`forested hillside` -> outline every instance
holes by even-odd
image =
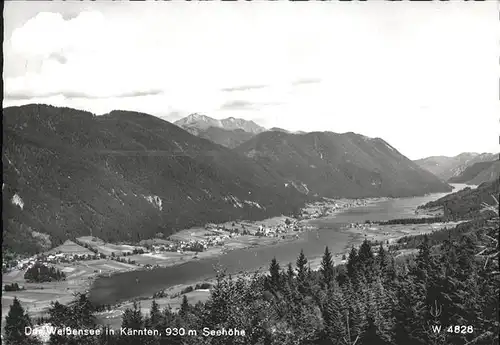
[[[480,172],[472,179],[467,182],[469,184],[474,185],[478,185],[484,182],[492,181],[500,179],[500,161],[495,161],[489,168],[485,169]]]
[[[228,149],[193,135],[170,123],[146,114],[117,111],[101,116],[78,110],[41,105],[28,105],[4,109],[2,158],[3,166],[3,249],[25,252],[35,252],[40,249],[40,240],[34,237],[37,233],[48,234],[52,245],[56,245],[68,238],[91,234],[108,241],[134,241],[151,237],[158,233],[169,234],[176,230],[202,224],[241,218],[260,219],[274,215],[289,214],[305,203],[306,197],[284,181],[279,175],[262,167],[251,160]]]
[[[449,179],[448,182],[453,183],[462,183],[473,184],[478,185],[484,182],[492,181],[496,179],[498,180],[500,175],[500,162],[498,159],[493,161],[479,162],[467,167],[462,173]]]
[[[197,135],[202,138],[206,139],[223,146],[230,148],[234,148],[253,137],[256,134],[239,129],[229,130],[217,127],[210,127],[205,130],[201,130],[197,131]]]
[[[369,138],[353,133],[314,132],[301,135],[273,131],[261,133],[239,146],[235,150],[253,159],[258,163],[278,173],[295,185],[301,186],[313,194],[329,197],[354,197],[387,196],[393,197],[423,195],[427,193],[451,191],[451,187],[407,158],[383,140],[379,138]]]
[[[476,189],[466,188],[455,193],[449,194],[437,200],[428,203],[419,207],[419,209],[427,210],[432,209],[441,209],[445,219],[452,220],[468,219],[481,217],[481,213],[482,203],[493,204],[495,196],[497,200],[500,193],[500,180],[495,180],[493,181],[484,183],[478,186]]]
[[[490,162],[498,159],[500,155],[489,153],[481,153],[465,152],[453,157],[441,156],[434,156],[421,159],[415,161],[419,166],[428,171],[429,171],[443,180],[447,181],[452,178],[461,174],[469,167],[479,162]]]

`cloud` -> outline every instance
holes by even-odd
[[[60,53],[54,52],[50,54],[49,58],[54,60],[61,64],[66,64],[68,61],[67,57],[64,54]]]
[[[13,100],[48,97],[60,95],[67,99],[80,98],[94,99],[110,97],[121,98],[162,94],[163,86],[162,75],[155,68],[158,64],[147,64],[147,57],[156,55],[151,53],[152,44],[141,43],[140,33],[134,33],[133,29],[116,20],[113,26],[101,12],[93,12],[82,12],[75,16],[64,17],[59,13],[41,12],[13,31],[12,35],[6,43],[6,54],[8,54],[11,73],[4,78],[5,84],[4,97]]]
[[[85,92],[72,91],[52,92],[40,93],[16,91],[12,92],[6,92],[5,97],[10,100],[29,100],[35,98],[45,98],[57,96],[63,97],[66,99],[104,99],[112,97],[117,98],[128,98],[150,96],[162,94],[162,90],[152,90],[144,91],[136,91],[126,92],[119,94],[109,94],[104,96],[100,95],[84,93]]]
[[[240,86],[226,88],[224,88],[221,90],[227,92],[242,91],[246,91],[251,90],[260,89],[268,87],[268,85],[244,85]]]
[[[231,100],[226,102],[218,109],[223,110],[260,110],[265,107],[280,105],[284,103],[278,102],[254,102],[243,100]]]
[[[233,100],[227,102],[222,105],[220,109],[231,110],[237,109],[241,110],[248,109],[254,109],[256,104],[254,103],[242,100]]]
[[[130,91],[125,92],[112,95],[111,97],[120,98],[124,98],[139,97],[159,95],[164,91],[157,89],[151,89],[153,90]],[[110,97],[109,95],[104,96],[75,92],[65,92],[61,94],[66,98],[86,98],[93,99],[106,98]]]
[[[296,86],[310,84],[314,84],[321,83],[321,79],[317,78],[304,78],[302,79],[298,79],[291,83]]]

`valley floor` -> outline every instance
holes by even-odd
[[[244,227],[250,234],[226,238],[223,245],[209,247],[204,251],[196,253],[188,251],[135,254],[126,256],[127,260],[134,260],[134,264],[119,262],[110,258],[53,265],[66,273],[67,279],[61,282],[41,283],[24,283],[24,270],[14,270],[1,276],[4,284],[17,283],[26,289],[14,292],[2,292],[2,319],[6,316],[14,297],[18,297],[31,316],[36,317],[44,314],[53,300],[65,304],[74,299],[74,293],[87,291],[96,277],[126,271],[141,269],[146,265],[172,266],[192,260],[218,256],[230,250],[259,246],[273,245],[279,242],[297,240],[299,232],[314,229],[309,220],[322,217],[334,217],[338,213],[354,207],[358,207],[383,200],[379,199],[329,200],[309,205],[303,211],[303,219],[299,221],[283,216],[255,222],[229,222],[215,227],[230,229]],[[443,224],[420,224],[418,225],[389,225],[385,226],[344,228],[343,230],[351,235],[349,243],[346,243],[346,250],[352,245],[359,245],[365,237],[370,240],[383,241],[390,241],[408,234],[431,232],[444,226]],[[168,297],[156,299],[161,307],[169,305],[174,309],[178,308],[182,299],[181,291],[188,285],[179,285],[165,290]],[[112,311],[99,314],[100,321],[111,326],[120,326],[122,311],[131,306],[131,301],[115,306]],[[92,238],[80,238],[81,243],[93,241],[94,247],[108,256],[112,251],[117,253],[131,246],[110,244]],[[207,228],[194,228],[179,232],[172,236],[170,240],[189,241],[204,238]],[[196,290],[185,294],[191,303],[195,303],[199,300],[206,300],[209,295],[209,290]],[[279,225],[287,230],[275,235],[263,236],[255,236],[255,232],[267,228],[277,228]],[[147,313],[153,298],[141,300],[141,308]],[[318,269],[321,258],[310,258],[311,268]],[[342,263],[342,255],[347,253],[335,253],[334,260],[336,264]],[[168,240],[154,239],[152,243],[159,244]],[[285,222],[292,225],[284,227]]]
[[[334,253],[332,259],[336,265],[344,263],[341,256],[348,255],[347,247],[360,245],[365,237],[371,241],[392,242],[404,236],[428,233],[448,227],[455,227],[459,222],[450,222],[446,223],[419,224],[403,225],[387,225],[362,228],[355,228],[345,227],[343,230],[351,235],[351,240],[346,245],[346,253]],[[154,298],[161,308],[169,306],[174,310],[179,309],[184,295],[186,296],[190,304],[195,304],[199,301],[206,301],[210,295],[210,291],[206,289],[182,293],[186,288],[192,287],[196,284],[186,284],[174,286],[164,290],[167,296],[162,298]],[[121,324],[121,320],[124,310],[133,306],[133,301],[128,301],[115,306],[111,311],[100,313],[98,319],[101,324],[119,328]],[[148,314],[153,298],[147,298],[139,301],[141,311]],[[313,270],[319,270],[321,262],[321,257],[307,259],[310,265]],[[412,253],[414,249],[408,250],[400,250],[400,255],[404,255]],[[215,284],[215,279],[210,279],[198,282]],[[253,273],[254,272],[246,272],[234,276],[235,278]],[[264,268],[257,273],[265,273],[268,268]]]

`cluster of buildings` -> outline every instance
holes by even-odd
[[[362,229],[365,230],[370,227],[369,226],[368,224],[353,223],[350,223],[348,226],[348,228]]]
[[[211,235],[206,238],[201,240],[197,239],[193,239],[188,241],[177,241],[172,243],[166,244],[152,245],[152,252],[156,254],[167,251],[170,252],[177,252],[181,253],[184,251],[203,251],[212,246],[223,245],[225,239],[234,237],[234,234],[230,234],[228,235],[217,235],[215,236]]]
[[[290,231],[290,230],[294,231],[298,231],[300,230],[297,222],[295,221],[288,224],[280,224],[276,226],[269,226],[271,227],[260,225],[255,234],[257,236],[274,237],[278,237],[281,235],[279,234],[284,234]]]
[[[36,262],[38,262],[38,258],[36,256],[32,256],[34,257],[31,257],[17,261],[17,265],[16,268],[20,270],[22,269],[26,269],[30,268],[35,265]]]
[[[326,199],[329,201],[323,202],[318,202],[313,205],[315,210],[316,211],[303,214],[308,218],[319,218],[325,216],[330,215],[337,211],[354,207],[366,206],[367,201],[362,199],[355,199],[346,201],[338,202],[334,202],[333,199]]]
[[[23,259],[17,261],[16,269],[23,270],[28,269],[35,265],[35,263],[50,264],[54,264],[72,262],[78,260],[86,260],[93,259],[94,255],[82,253],[83,254],[73,253],[54,253],[56,254],[42,255],[38,255]]]

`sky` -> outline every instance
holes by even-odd
[[[4,107],[33,103],[42,103],[87,110],[99,115],[114,110],[132,110],[151,114],[172,122],[195,112],[215,118],[235,117],[253,121],[267,128],[280,127],[288,130],[350,132],[382,138],[411,159],[437,155],[453,156],[463,152],[498,152],[500,128],[499,74],[500,36],[497,2],[428,2],[424,3],[390,2],[313,2],[301,3],[279,2],[31,2],[11,1],[4,4]]]

